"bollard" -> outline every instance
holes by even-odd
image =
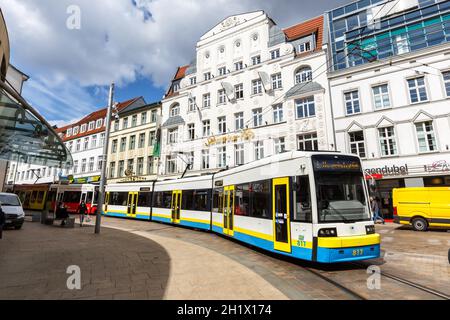
[[[450,265],[450,250],[449,248],[448,255],[448,259]]]

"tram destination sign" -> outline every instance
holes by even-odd
[[[315,171],[322,171],[345,172],[361,172],[362,168],[359,159],[353,157],[339,156],[313,156],[313,166]]]

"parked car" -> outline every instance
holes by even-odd
[[[25,219],[25,214],[20,200],[18,196],[14,194],[6,193],[0,193],[0,201],[1,207],[5,215],[6,220],[4,228],[14,227],[16,230],[21,229]]]

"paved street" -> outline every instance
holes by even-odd
[[[65,229],[27,222],[21,231],[6,231],[0,245],[0,299],[255,299],[352,299],[351,295],[307,270],[311,267],[369,299],[412,299],[416,298],[429,299],[434,297],[395,282],[383,280],[381,290],[368,290],[366,285],[367,275],[365,269],[337,266],[330,269],[307,263],[278,258],[207,233],[153,223],[104,218],[102,236],[94,236],[92,227]],[[381,265],[383,271],[394,273],[449,294],[450,268],[446,259],[450,238],[447,232],[416,233],[394,225],[378,226],[384,240],[385,258],[372,263]],[[81,269],[82,290],[69,291],[66,285],[67,277],[66,270],[69,265],[78,265]],[[406,239],[416,245],[405,244]]]

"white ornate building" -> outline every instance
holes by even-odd
[[[289,150],[302,150],[313,149],[327,150],[334,149],[334,143],[327,78],[326,53],[322,50],[323,34],[323,16],[318,17],[283,30],[262,11],[258,11],[229,17],[202,36],[196,45],[196,56],[190,64],[179,68],[162,103],[162,149],[160,173],[164,175],[180,175],[190,163],[191,175],[215,171],[221,168],[238,166],[258,159]]]

